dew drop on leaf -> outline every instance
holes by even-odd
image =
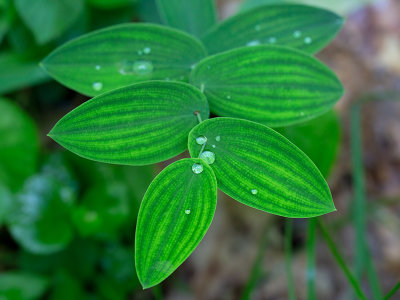
[[[193,173],[198,174],[202,173],[203,169],[203,165],[196,163],[194,165],[193,163],[192,169]]]
[[[229,95],[226,96],[227,99],[231,99],[231,96]]]
[[[200,136],[196,138],[196,143],[200,145],[203,145],[207,140],[208,139],[204,136]]]
[[[270,37],[268,40],[268,42],[272,44],[276,43],[276,38],[274,37]]]
[[[186,213],[187,215],[191,213],[191,210],[190,209],[186,209],[185,211],[185,215]]]
[[[295,31],[294,31],[293,35],[295,38],[299,38],[302,34],[301,31],[297,30]]]
[[[245,45],[250,46],[255,46],[260,45],[260,41],[256,40],[253,40],[249,42]]]
[[[255,195],[258,193],[258,190],[256,189],[252,189],[251,192],[254,196]]]
[[[221,139],[221,137],[220,136],[216,136],[216,138],[215,138],[218,143]]]
[[[152,73],[153,69],[154,68],[152,63],[148,61],[137,61],[133,66],[133,71],[138,75],[147,75],[151,73]]]
[[[215,161],[215,154],[213,152],[209,151],[205,151],[201,153],[200,158],[204,160],[206,163],[210,165],[214,163]]]
[[[104,85],[100,82],[95,82],[92,84],[92,88],[96,91],[98,91],[102,90],[103,86]]]
[[[261,30],[261,26],[260,25],[256,25],[255,28],[256,31],[260,31]]]
[[[216,148],[216,145],[214,144],[211,146],[214,148]]]
[[[310,44],[312,41],[311,37],[305,37],[304,42],[306,44]]]
[[[143,53],[148,54],[151,52],[151,48],[150,47],[146,47],[143,49]]]
[[[101,66],[100,65],[96,65],[95,68],[96,70],[100,70],[101,68]]]

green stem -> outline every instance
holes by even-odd
[[[199,111],[196,111],[195,114],[197,118],[199,123],[203,122],[202,121],[201,115]]]
[[[317,222],[316,218],[311,218],[308,220],[307,239],[306,243],[307,257],[307,271],[306,275],[307,283],[307,288],[308,300],[315,300],[316,298],[315,282],[316,274],[316,256],[315,252],[316,234],[316,226]]]
[[[292,266],[292,257],[293,251],[292,247],[293,235],[293,220],[289,218],[286,218],[285,223],[285,261],[287,278],[288,288],[289,299],[291,300],[295,300],[296,298],[294,283],[293,273]]]
[[[346,264],[344,260],[340,254],[331,237],[322,220],[318,218],[317,221],[323,237],[325,240],[329,248],[337,263],[343,271],[349,282],[360,299],[367,300],[367,298],[363,292],[358,282],[349,269]]]
[[[383,299],[384,300],[389,300],[400,288],[400,281],[392,288],[393,289],[389,291]]]

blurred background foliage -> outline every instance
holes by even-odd
[[[39,62],[54,48],[73,38],[99,28],[126,22],[161,22],[153,0],[0,0],[0,300],[67,299],[161,299],[161,294],[170,299],[287,299],[287,285],[282,266],[284,262],[284,219],[246,208],[232,201],[221,200],[210,232],[189,260],[161,287],[149,292],[141,289],[135,274],[133,254],[134,228],[141,199],[149,183],[164,165],[140,167],[115,166],[88,161],[63,150],[45,136],[60,117],[88,99],[59,85],[40,69]],[[343,241],[345,246],[340,248],[348,260],[353,261],[363,249],[355,251],[353,227],[369,245],[381,244],[383,248],[371,247],[371,255],[377,264],[378,274],[385,290],[400,278],[400,226],[398,217],[399,171],[390,167],[398,166],[400,157],[398,112],[398,106],[370,106],[369,110],[376,113],[367,121],[378,122],[371,130],[365,150],[368,189],[377,200],[365,208],[369,215],[362,218],[353,207],[364,210],[364,200],[354,202],[351,161],[351,152],[355,157],[356,165],[362,154],[350,150],[349,110],[360,96],[375,88],[383,90],[398,88],[400,70],[394,62],[400,55],[400,30],[400,23],[391,20],[390,10],[400,15],[400,5],[393,0],[292,0],[296,2],[326,7],[348,17],[349,21],[337,40],[318,57],[338,72],[348,92],[335,111],[301,125],[283,128],[279,131],[306,152],[330,181],[338,212],[329,218],[337,240]],[[317,253],[312,252],[315,241],[306,236],[307,229],[305,220],[295,220],[289,242],[292,248],[293,274],[298,299],[311,299],[305,292],[310,273],[306,276],[306,251],[320,264],[316,289],[320,299],[347,299],[352,296],[347,283],[322,244],[317,242]],[[264,4],[290,1],[282,0],[220,0],[218,6],[221,17]],[[366,219],[378,224],[367,236]],[[315,235],[315,224],[310,223],[308,230]],[[379,101],[395,98],[380,96]],[[392,124],[383,123],[376,116]]]

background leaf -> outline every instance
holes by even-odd
[[[27,0],[14,0],[17,11],[24,22],[34,35],[36,40],[40,44],[44,44],[58,37],[68,29],[72,25],[82,12],[84,7],[84,0],[37,0],[33,1]]]
[[[109,163],[133,165],[142,165],[156,163],[174,157],[186,149],[187,134],[199,122],[194,112],[199,111],[204,119],[209,117],[208,102],[199,90],[185,83],[155,81],[132,85],[106,93],[86,102],[62,118],[48,135],[69,150],[85,158]]]
[[[49,283],[48,279],[42,276],[35,274],[31,274],[26,272],[14,271],[10,271],[0,274],[0,299],[19,300],[32,300],[39,299],[44,293]]]
[[[63,84],[84,94],[92,96],[137,82],[146,81],[154,79],[171,80],[185,80],[190,72],[191,66],[206,55],[204,47],[198,40],[185,33],[166,27],[153,24],[123,24],[96,31],[69,42],[52,52],[43,62],[44,68],[56,79]]]
[[[212,56],[201,61],[193,70],[190,77],[191,83],[201,88],[204,92],[210,104],[211,111],[220,116],[237,117],[251,120],[275,127],[298,123],[317,116],[329,110],[341,96],[343,92],[341,84],[333,72],[313,57],[296,50],[285,47],[265,46],[244,47]]]
[[[6,186],[0,182],[0,227],[2,226],[4,221],[5,221],[6,217],[11,210],[13,202],[12,196],[10,192]]]
[[[183,0],[157,0],[157,4],[158,10],[166,25],[185,31],[198,37],[202,37],[205,32],[213,26],[215,25],[217,18],[216,8],[214,4],[214,0],[189,0],[191,1]]]
[[[216,206],[217,194],[217,186],[215,176],[211,168],[199,159],[183,159],[168,166],[154,179],[145,195],[140,208],[136,230],[135,245],[135,258],[138,277],[143,287],[148,288],[161,282],[173,272],[195,249],[205,234],[212,220]],[[193,172],[193,167],[197,167],[198,173]]]
[[[189,150],[192,157],[198,156],[203,145],[199,145],[196,139],[200,137],[206,137],[207,141],[204,150],[214,153],[215,161],[211,166],[215,173],[218,181],[218,187],[224,192],[233,198],[246,205],[271,213],[287,217],[303,218],[316,216],[328,213],[335,210],[329,188],[323,177],[311,160],[299,149],[285,138],[270,128],[250,121],[228,118],[214,118],[201,123],[192,130],[189,135]]]
[[[338,116],[336,112],[333,110],[319,117],[307,122],[293,126],[282,128],[278,131],[282,134],[307,154],[316,165],[326,179],[327,178],[336,160],[341,140],[341,129]]]
[[[235,48],[248,45],[269,44],[274,44],[293,47],[309,53],[316,53],[331,41],[336,35],[340,29],[343,23],[343,19],[339,16],[329,11],[313,7],[294,4],[284,4],[282,5],[270,5],[260,6],[227,19],[214,28],[204,36],[203,41],[210,54],[221,52]]]
[[[39,152],[38,132],[36,126],[31,118],[15,104],[5,98],[0,98],[0,110],[3,114],[0,120],[0,182],[15,192],[21,187],[25,179],[36,171],[37,167]]]

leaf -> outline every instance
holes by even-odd
[[[122,24],[93,32],[65,44],[54,51],[43,62],[44,69],[61,83],[86,95],[94,96],[133,83],[157,79],[184,80],[188,75],[192,65],[207,55],[201,42],[185,33],[166,27],[153,24]]]
[[[13,202],[11,193],[10,192],[7,187],[0,182],[0,229],[6,217],[10,211],[11,211]]]
[[[342,85],[333,72],[313,57],[296,50],[279,46],[256,46],[254,47],[244,47],[209,57],[200,62],[191,73],[190,80],[192,84],[201,88],[204,92],[210,104],[211,111],[220,116],[235,117],[247,119],[275,127],[298,123],[315,117],[328,111],[333,106],[343,93]]]
[[[140,21],[142,22],[146,22],[160,24],[162,23],[161,19],[159,15],[157,7],[156,0],[138,0],[137,9],[138,16]]]
[[[12,191],[15,192],[21,187],[26,178],[33,174],[37,169],[39,150],[38,131],[35,124],[31,118],[15,104],[6,99],[0,97],[0,109],[2,116],[0,119],[0,183],[2,183]]]
[[[309,156],[319,169],[324,177],[327,178],[336,160],[340,144],[341,136],[341,128],[337,114],[333,110],[319,117],[307,122],[293,126],[281,128],[279,132],[296,145]]]
[[[222,191],[243,204],[271,213],[285,217],[304,218],[325,214],[335,210],[328,185],[319,171],[309,158],[299,149],[285,138],[273,130],[260,124],[244,120],[229,118],[214,118],[201,123],[192,130],[189,135],[189,150],[192,157],[198,157],[202,146],[195,140],[199,137],[205,137],[207,141],[204,148],[204,152],[212,153],[215,159],[211,166],[214,171],[218,181],[218,186]]]
[[[268,5],[257,7],[251,10],[241,13],[226,20],[215,27],[204,36],[203,41],[210,54],[214,54],[220,52],[247,45],[270,44],[276,44],[296,48],[308,53],[316,53],[330,42],[337,34],[344,22],[341,17],[329,11],[313,7],[294,4],[283,4],[281,5]]]
[[[129,11],[129,7],[135,4],[136,0],[87,0],[87,2],[95,7],[102,9],[108,10],[112,9],[119,8],[123,7],[128,9]]]
[[[85,158],[108,163],[132,165],[142,165],[156,163],[173,157],[183,152],[186,148],[187,134],[198,122],[195,114],[198,110],[203,118],[207,118],[209,114],[208,105],[206,100],[199,90],[185,83],[153,81],[132,85],[106,93],[86,102],[62,118],[48,135],[67,149]]]
[[[188,1],[176,0],[157,0],[156,3],[160,14],[165,23],[172,27],[185,31],[198,37],[202,37],[207,30],[216,24],[217,17],[216,8],[214,4],[214,0],[192,0]]]
[[[31,86],[48,81],[50,79],[48,75],[38,66],[38,61],[31,59],[29,59],[21,55],[12,53],[4,53],[0,55],[0,94],[4,94],[29,86]]]
[[[33,274],[25,272],[19,271],[10,271],[6,272],[2,272],[0,275],[0,299],[11,299],[32,300],[39,299],[43,295],[47,288],[49,284],[49,280],[48,279],[37,274]]]
[[[143,288],[149,288],[159,283],[169,276],[195,249],[205,234],[212,220],[216,206],[217,188],[215,176],[211,168],[199,159],[183,159],[168,166],[154,179],[145,195],[140,208],[135,237],[135,258],[137,274]],[[197,173],[192,172],[194,168]]]

